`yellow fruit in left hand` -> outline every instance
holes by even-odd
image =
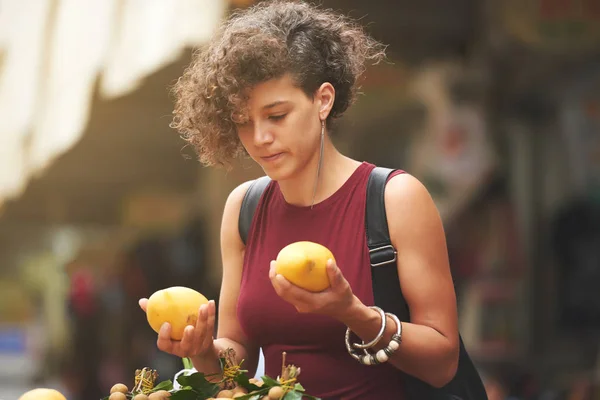
[[[276,260],[276,273],[280,274],[293,284],[311,292],[319,292],[328,288],[330,284],[326,269],[326,264],[329,259],[335,260],[331,251],[326,247],[320,244],[308,241],[300,241],[285,246],[279,253]]]
[[[195,327],[198,317],[199,308],[203,304],[209,303],[207,298],[195,290],[185,287],[176,286],[160,290],[151,295],[148,301],[146,309],[147,319],[153,330],[158,333],[162,325],[167,321],[171,326],[171,339],[176,340],[181,340],[186,326],[190,325]]]
[[[59,392],[53,389],[41,388],[37,388],[39,389],[34,389],[27,392],[22,395],[18,400],[66,400],[65,396],[64,396]]]

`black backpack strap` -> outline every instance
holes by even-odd
[[[391,243],[386,216],[384,190],[389,176],[394,170],[379,167],[375,167],[372,171],[369,178],[367,187],[366,227],[367,238],[372,268],[385,265],[395,263],[396,259],[396,251]]]
[[[367,184],[366,211],[365,219],[367,240],[370,258],[375,305],[389,312],[396,314],[401,320],[408,321],[409,317],[408,308],[399,287],[399,279],[396,262],[397,258],[397,252],[391,242],[387,221],[385,206],[385,187],[390,175],[394,170],[380,167],[376,167],[372,170]]]
[[[271,180],[268,176],[263,176],[253,181],[248,188],[245,194],[241,205],[238,223],[238,228],[241,240],[246,245],[247,238],[254,215],[259,202],[262,195]]]

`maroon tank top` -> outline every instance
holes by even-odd
[[[268,276],[270,261],[275,259],[280,249],[293,242],[307,240],[322,244],[330,249],[335,256],[339,267],[350,284],[355,295],[366,305],[374,305],[369,257],[365,229],[366,188],[369,175],[374,165],[363,162],[337,192],[312,208],[291,205],[286,202],[276,182],[271,182],[264,192],[251,225],[247,241],[237,313],[242,329],[249,338],[262,347],[265,358],[265,373],[271,377],[277,377],[281,370],[282,352],[287,352],[287,362],[302,368],[299,380],[308,393],[323,399],[363,400],[388,398],[401,399],[401,383],[396,369],[388,364],[373,366],[362,366],[347,353],[344,342],[345,326],[332,318],[318,315],[298,313],[293,306],[278,297],[272,286]]]

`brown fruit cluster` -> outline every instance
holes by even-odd
[[[117,383],[111,388],[110,393],[109,400],[126,400],[130,399],[135,400],[164,400],[168,399],[171,395],[168,391],[162,390],[157,391],[149,394],[139,393],[135,394],[131,393],[126,385],[122,383]]]
[[[240,397],[245,396],[249,394],[247,390],[241,387],[237,387],[231,390],[223,390],[219,392],[215,398],[209,398],[206,400],[233,400]],[[261,397],[261,400],[279,400],[283,397],[285,393],[282,387],[277,386],[271,388],[268,393],[268,394]],[[263,381],[253,378],[248,381],[253,384],[259,387],[263,385]],[[250,392],[251,394],[255,392]]]

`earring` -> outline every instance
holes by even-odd
[[[319,158],[317,168],[317,174],[314,186],[312,203],[311,205],[311,209],[313,208],[316,196],[316,192],[321,170],[323,158],[324,148],[324,140],[325,124],[325,120],[321,120],[321,134],[320,141]]]

